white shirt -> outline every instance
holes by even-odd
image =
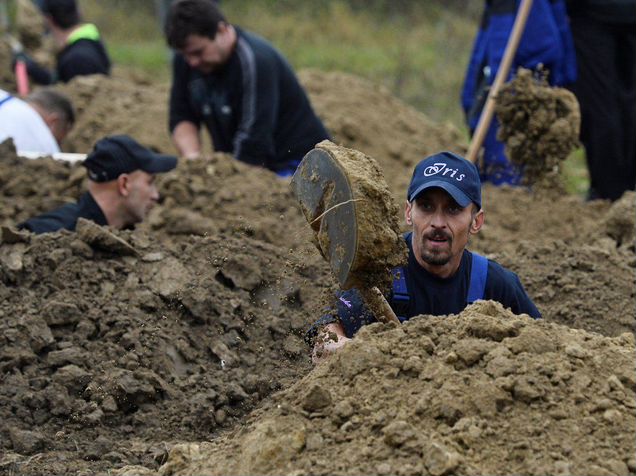
[[[0,143],[11,137],[18,151],[33,152],[49,155],[60,152],[59,147],[53,135],[45,122],[38,112],[26,102],[16,97],[12,97],[0,105]],[[0,88],[0,103],[11,95]]]

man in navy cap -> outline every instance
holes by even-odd
[[[79,199],[77,203],[65,205],[57,209],[26,221],[17,227],[26,229],[38,234],[63,229],[74,231],[79,217],[91,220],[100,225],[107,225],[117,229],[129,228],[144,220],[150,210],[158,201],[159,195],[154,179],[156,174],[173,170],[177,163],[177,157],[158,154],[144,147],[128,136],[124,135],[105,137],[97,142],[83,164],[86,168],[89,180],[88,189]]]
[[[517,275],[495,262],[465,249],[470,236],[479,232],[484,223],[479,172],[474,164],[451,152],[443,152],[424,159],[416,166],[408,189],[404,220],[413,230],[405,235],[409,250],[408,264],[404,267],[393,270],[394,277],[392,291],[388,301],[401,322],[417,315],[438,315],[459,314],[468,304],[481,299],[497,301],[517,314],[526,314],[539,319],[540,313],[526,293]],[[374,317],[365,307],[358,291],[354,289],[339,293],[334,314],[323,316],[307,333],[307,341],[314,346],[313,361],[318,362],[347,343],[362,326],[376,321]]]

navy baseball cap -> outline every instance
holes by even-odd
[[[96,182],[106,182],[117,179],[122,174],[129,173],[139,170],[152,174],[166,172],[175,168],[177,164],[177,158],[174,156],[158,154],[149,149],[144,147],[127,135],[116,135],[103,138],[96,143],[93,150],[87,157],[83,163],[87,170],[89,178]]]
[[[473,201],[481,210],[481,184],[478,169],[473,163],[452,152],[445,151],[428,157],[419,162],[415,168],[407,193],[407,199],[410,203],[422,192],[429,188],[436,187],[441,188],[450,194],[461,207],[466,207]]]

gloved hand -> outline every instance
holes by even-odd
[[[15,70],[15,67],[18,62],[22,62],[26,64],[27,71],[32,80],[36,83],[43,85],[49,85],[54,82],[53,75],[45,68],[41,66],[27,54],[23,51],[18,52],[14,52],[12,62],[12,70]]]

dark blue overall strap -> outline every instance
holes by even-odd
[[[406,314],[408,310],[410,301],[410,297],[407,287],[405,269],[402,267],[397,267],[392,270],[393,277],[392,286],[391,306],[399,319],[402,320],[406,319]]]
[[[472,263],[469,288],[467,298],[468,305],[476,301],[484,298],[484,294],[488,271],[488,262],[487,258],[472,252]]]
[[[0,106],[1,106],[5,103],[14,98],[12,97],[14,96],[9,95],[8,96],[1,100],[0,101]]]

